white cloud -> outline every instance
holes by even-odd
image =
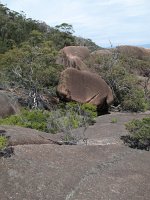
[[[145,43],[150,42],[150,39],[146,36],[149,34],[150,36],[150,28],[148,24],[150,17],[150,0],[56,0],[42,0],[44,1],[36,0],[2,0],[3,3],[7,3],[9,8],[14,10],[19,11],[23,10],[27,15],[27,17],[31,17],[34,19],[45,21],[52,26],[65,22],[69,23],[73,25],[77,35],[93,39],[93,40],[99,44],[103,43],[107,43],[109,39],[114,41],[111,42],[117,43],[122,41],[131,43],[137,41],[142,41],[145,39]]]

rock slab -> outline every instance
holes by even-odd
[[[18,145],[14,147],[14,155],[9,158],[0,158],[0,192],[2,200],[83,200],[135,200],[149,200],[150,194],[150,152],[133,149],[123,145],[121,140],[117,142],[107,145],[90,145],[62,146],[50,144],[38,144]],[[148,116],[149,114],[112,113],[114,114],[99,117],[95,125],[88,128],[86,136],[91,139],[101,140],[112,138],[119,140],[119,136],[126,134],[124,123],[125,123],[134,118],[142,118]],[[111,123],[111,119],[116,117],[118,121],[114,124]],[[6,131],[11,132],[14,137],[16,137],[12,130],[8,126]],[[3,125],[2,129],[6,129]],[[26,129],[22,130],[20,131],[26,131]],[[75,131],[78,133],[79,129]],[[29,132],[25,134],[31,134]]]
[[[17,113],[18,111],[19,113],[19,106],[17,100],[13,97],[14,96],[10,94],[10,95],[4,92],[0,92],[0,118],[3,118]]]

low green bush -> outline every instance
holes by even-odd
[[[144,96],[144,92],[140,89],[134,88],[136,89],[131,89],[125,96],[124,94],[124,98],[121,103],[122,109],[126,111],[138,112],[139,111],[144,111],[148,109],[148,104],[145,99]]]
[[[141,120],[135,119],[125,125],[127,129],[130,133],[132,137],[139,140],[139,141],[150,140],[150,117],[146,118],[144,118]]]
[[[48,130],[53,133],[58,132],[69,132],[73,129],[84,126],[84,127],[95,122],[95,119],[97,115],[96,106],[94,106],[90,104],[82,104],[74,102],[70,102],[65,105],[61,105],[60,109],[56,110],[57,111],[52,111],[48,119]]]
[[[64,132],[68,133],[72,131],[71,130],[79,127],[86,126],[89,124],[93,124],[95,121],[95,117],[97,116],[96,107],[89,104],[80,104],[72,102],[69,103],[67,103],[64,107],[64,105],[57,109],[50,112],[46,111],[38,110],[22,110],[22,112],[18,115],[13,115],[4,119],[0,119],[0,124],[3,125],[14,125],[35,129],[46,132],[55,133],[60,132]]]
[[[150,63],[149,60],[139,60],[139,59],[128,56],[124,56],[117,51],[116,50],[112,51],[111,49],[112,54],[104,56],[102,55],[95,55],[95,58],[89,58],[91,59],[87,65],[92,68],[94,67],[94,70],[106,81],[111,88],[113,92],[114,98],[114,105],[116,106],[120,105],[121,109],[125,111],[130,111],[134,112],[143,111],[149,109],[148,102],[149,104],[149,97],[148,88],[145,88],[145,84],[141,87],[138,76],[144,76],[148,81],[148,76],[150,67]]]
[[[47,118],[49,117],[49,113],[48,112],[44,112],[40,110],[21,110],[23,111],[19,114],[21,115],[13,115],[4,119],[0,119],[0,124],[11,125],[15,125],[29,128],[36,129],[42,131],[48,132],[47,127]]]
[[[93,119],[97,117],[97,107],[96,106],[89,103],[86,103],[81,105],[81,109],[84,113],[88,114],[91,119]]]
[[[71,111],[73,110],[67,110],[66,112],[61,110],[55,110],[57,111],[52,111],[48,119],[47,123],[47,127],[49,131],[49,132],[54,133],[58,132],[62,132],[66,135],[71,135],[72,130],[76,128],[80,127],[84,125],[83,117],[82,116],[77,114],[78,113]]]
[[[94,120],[97,116],[97,108],[96,106],[89,103],[83,103],[85,104],[73,102],[68,102],[70,103],[67,103],[65,107],[67,107],[65,108],[73,111],[79,114],[79,115],[86,116],[89,123],[89,124],[93,122],[92,121],[94,122]]]
[[[112,118],[111,121],[111,123],[117,123],[118,119],[117,121],[117,118]]]
[[[0,135],[0,151],[4,149],[7,145],[7,141],[8,141],[7,137],[3,135]]]
[[[124,142],[125,143],[129,145],[130,147],[135,148],[141,149],[150,150],[150,116],[146,118],[144,118],[141,120],[135,119],[125,125],[127,130],[129,131],[130,135],[122,136],[121,138]]]

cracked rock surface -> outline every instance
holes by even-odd
[[[123,124],[134,118],[142,118],[150,114],[148,113],[140,113],[136,114],[124,113],[111,113],[113,114],[98,117],[96,124],[90,127],[86,130],[85,134],[88,139],[88,144],[86,145],[81,144],[77,145],[58,145],[52,144],[49,140],[49,143],[42,142],[38,143],[24,143],[14,145],[14,155],[9,158],[0,158],[0,192],[2,200],[69,200],[149,200],[150,194],[150,152],[130,148],[124,145],[120,139],[119,139],[121,135],[128,134]],[[17,131],[22,131],[23,136],[31,134],[32,137],[38,136],[44,133],[29,129],[4,126],[0,126],[0,130],[5,128],[7,133],[12,136],[12,140],[17,141]],[[46,134],[45,136],[57,140],[62,134],[55,135]],[[74,130],[74,134],[82,134],[82,129]],[[113,117],[117,118],[117,123],[111,123]]]

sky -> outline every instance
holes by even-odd
[[[1,3],[7,5],[8,8],[19,12],[24,11],[27,17],[37,20],[46,22],[48,25],[53,26],[58,25],[62,23],[68,23],[72,25],[75,31],[75,35],[78,36],[91,39],[97,44],[103,47],[109,47],[111,42],[113,46],[120,45],[133,45],[150,44],[150,0],[0,0]]]

